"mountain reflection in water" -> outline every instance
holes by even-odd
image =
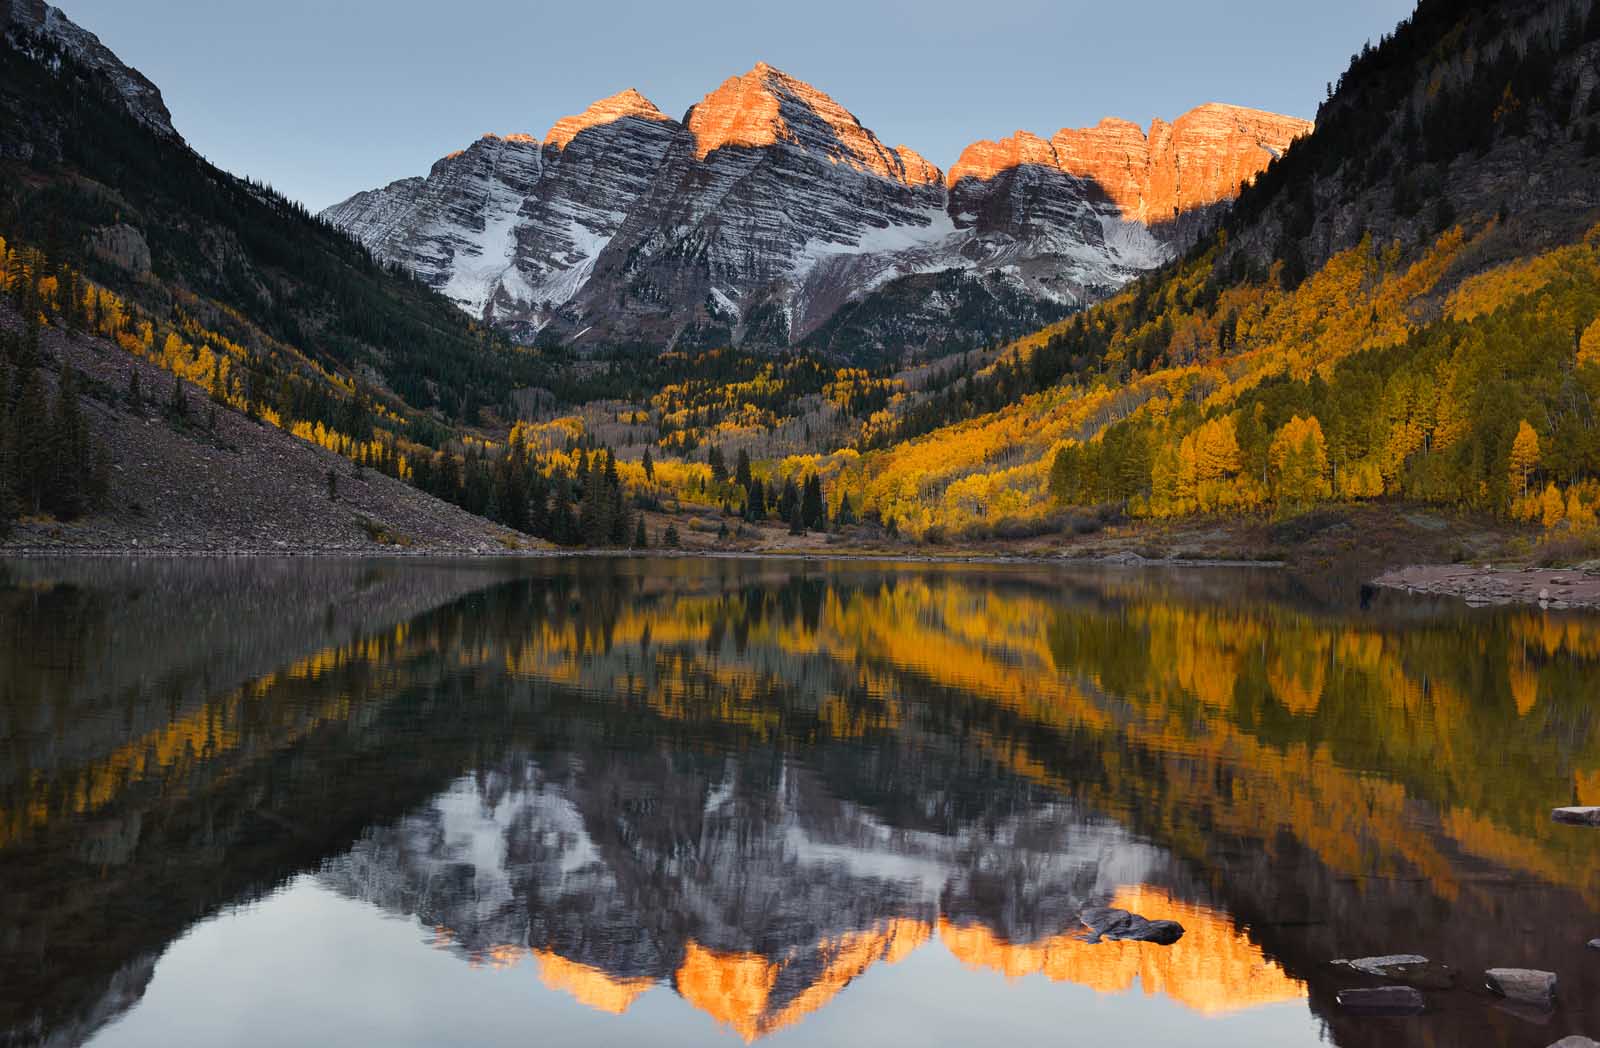
[[[1600,619],[1383,598],[1364,610],[1306,592],[1283,573],[1082,571],[682,560],[491,563],[156,561],[11,563],[0,586],[0,1035],[6,1043],[130,1042],[171,992],[206,998],[180,951],[313,893],[407,922],[416,948],[386,952],[382,963],[419,965],[440,951],[487,970],[527,969],[577,1011],[560,1019],[598,1041],[663,993],[735,1038],[840,1038],[818,1024],[852,994],[888,1017],[913,1005],[878,974],[945,955],[936,990],[1001,1034],[1030,977],[1095,993],[1094,1044],[1166,1001],[1171,1044],[1271,1005],[1279,1033],[1340,1044],[1544,1044],[1599,1022],[1600,966],[1582,945],[1600,932],[1600,834],[1550,824],[1552,805],[1600,802]],[[1350,1018],[1332,995],[1363,980],[1329,967],[1333,957],[1420,951],[1465,973],[1417,1019]],[[1562,1000],[1548,1017],[1508,1009],[1475,988],[1491,965],[1557,970]],[[1176,945],[1085,941],[1078,913],[1104,904],[1185,926]],[[246,954],[205,976],[248,988],[268,963]],[[1087,1022],[1076,994],[1059,997],[1063,1025]],[[535,1027],[555,1015],[530,999],[514,1004]]]

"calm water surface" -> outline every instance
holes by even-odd
[[[439,1044],[955,1044],[1003,1036],[1013,1043],[1181,1045],[1546,1045],[1569,1033],[1600,1033],[1600,879],[1600,832],[1552,825],[1552,805],[1600,802],[1600,618],[1359,594],[1270,572],[1085,571],[693,560],[486,563],[148,560],[0,564],[0,1043],[128,1045]],[[1339,1012],[1333,994],[1364,982],[1329,965],[1332,958],[1418,951],[1463,971],[1417,1018],[1356,1018]],[[1486,966],[1534,966],[1559,973],[1562,1001],[1548,1015],[1509,1007],[1478,988]],[[1101,904],[1184,925],[1178,943],[1085,942],[1078,914]]]

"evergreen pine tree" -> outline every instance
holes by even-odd
[[[826,508],[820,478],[814,474],[805,480],[801,511],[803,523],[809,530],[825,531],[827,527]]]
[[[786,480],[777,503],[777,511],[780,520],[789,521],[801,503],[801,496],[792,476]]]
[[[647,479],[652,482],[654,481],[655,472],[653,459],[648,445],[644,451],[641,462],[643,470]]]
[[[636,519],[635,530],[633,540],[633,547],[637,549],[644,549],[648,548],[648,539],[645,524],[644,516],[641,512]]]
[[[735,475],[735,482],[741,488],[748,491],[753,483],[753,477],[750,457],[746,449],[741,448],[738,454]]]
[[[546,539],[552,539],[549,510],[549,484],[543,473],[537,468],[532,468],[528,483],[528,531],[535,536]]]
[[[558,469],[550,476],[552,495],[549,526],[551,539],[559,545],[568,546],[577,545],[579,541],[577,526],[573,512],[572,487],[570,480],[564,472]]]
[[[57,393],[48,436],[47,472],[44,478],[45,487],[42,496],[43,507],[60,519],[70,519],[84,512],[91,465],[91,459],[87,430],[78,399],[76,370],[64,364],[57,383]]]
[[[805,526],[799,501],[796,501],[793,505],[790,513],[789,522],[789,531],[791,535],[802,535],[805,531]]]
[[[13,444],[10,414],[8,370],[0,365],[0,539],[7,537],[11,532],[18,510],[13,484]]]
[[[765,486],[759,478],[753,478],[748,490],[746,510],[749,519],[753,522],[760,522],[767,519],[767,502]]]
[[[172,390],[167,407],[167,413],[170,420],[176,423],[184,421],[187,417],[188,407],[183,380],[175,374]]]
[[[619,548],[625,546],[631,533],[630,521],[623,488],[617,468],[615,454],[607,449],[603,476],[605,489],[603,506],[606,528],[606,539],[609,545]]]
[[[12,469],[11,486],[23,514],[36,514],[43,512],[45,491],[51,464],[51,420],[47,410],[46,394],[36,368],[22,368],[14,382],[14,403],[12,411],[10,448]]]

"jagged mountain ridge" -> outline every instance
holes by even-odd
[[[1031,301],[1067,306],[1086,304],[1167,259],[1193,234],[1185,216],[1208,214],[1310,127],[1307,122],[1230,106],[1208,105],[1145,131],[1125,121],[1105,121],[1095,129],[1061,131],[1048,142],[1026,133],[969,147],[947,175],[907,146],[888,146],[826,93],[761,62],[748,72],[725,81],[675,122],[631,88],[561,121],[543,138],[490,136],[436,163],[427,178],[407,178],[336,204],[322,215],[385,259],[407,267],[472,313],[526,339],[544,332],[581,344],[790,344],[818,330],[844,305],[908,275],[958,270],[1000,276]]]
[[[126,65],[92,33],[75,24],[58,9],[39,0],[0,0],[0,30],[9,32],[14,29],[43,36],[60,47],[87,68],[105,76],[123,103],[133,115],[157,133],[181,141],[158,87],[140,72]]]

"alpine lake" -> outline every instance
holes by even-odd
[[[0,562],[0,1044],[13,1045],[914,1045],[1017,1043],[1077,1045],[1548,1045],[1572,1033],[1600,1037],[1600,847],[1600,829],[1554,823],[1553,807],[1600,803],[1600,615],[1521,608],[1479,608],[1265,569],[1180,569],[667,558],[462,560],[83,558]],[[1417,1014],[1368,1013],[1337,1001],[1343,991],[1401,985],[1332,962],[1398,953],[1429,959]],[[1487,968],[1553,971],[1559,983],[1550,1007],[1510,1000],[1484,987]]]

